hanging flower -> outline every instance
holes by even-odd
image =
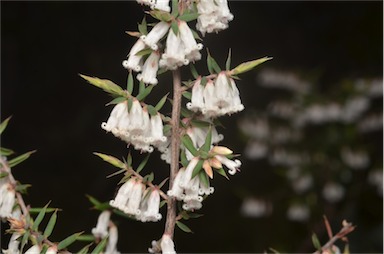
[[[199,16],[197,20],[196,28],[204,35],[207,33],[218,32],[227,28],[228,28],[228,22],[233,20],[233,16],[230,12],[227,0],[200,0],[197,5]]]
[[[117,227],[112,223],[113,224],[109,227],[108,238],[108,242],[104,253],[107,254],[121,254],[119,253],[121,252],[117,251],[118,233]]]
[[[12,210],[15,203],[15,191],[13,187],[6,181],[0,181],[0,218],[6,218],[11,217],[12,213]]]
[[[119,123],[128,117],[128,112],[127,101],[123,101],[125,102],[118,103],[113,109],[107,121],[108,122],[103,122],[101,125],[102,129],[106,130],[107,132],[111,132],[111,130],[114,134],[118,134]]]
[[[160,195],[158,190],[154,189],[155,190],[152,190],[148,197],[141,203],[141,209],[140,207],[141,212],[139,216],[137,216],[137,219],[142,221],[143,222],[151,221],[155,222],[160,220],[163,216],[159,213],[160,199]]]
[[[163,254],[176,254],[175,248],[174,247],[174,243],[170,236],[168,234],[164,234],[162,237],[161,242],[161,249]]]
[[[197,61],[201,59],[201,55],[199,51],[204,47],[201,43],[197,43],[195,39],[191,30],[185,21],[179,20],[178,24],[181,41],[183,42],[185,58],[189,60],[191,62]]]
[[[111,212],[106,210],[107,211],[104,211],[99,215],[96,227],[92,229],[92,234],[97,238],[105,238],[108,234],[108,229],[110,218]]]
[[[19,248],[20,241],[16,240],[21,237],[21,234],[17,233],[13,233],[9,241],[8,245],[8,249],[4,249],[3,248],[2,253],[7,254],[18,254],[20,253]]]
[[[166,12],[170,12],[169,0],[156,0],[156,3],[150,7],[153,9],[156,9],[161,10]]]
[[[164,52],[162,55],[159,63],[161,67],[165,68],[169,70],[174,70],[183,65],[187,65],[189,64],[189,60],[185,58],[184,46],[183,46],[181,38],[173,32],[173,29],[170,29],[167,36],[166,45]]]
[[[127,204],[131,194],[131,191],[136,181],[134,178],[131,178],[120,187],[116,196],[115,199],[110,201],[109,203],[111,206],[123,211],[125,211],[127,206]]]
[[[205,106],[204,101],[204,95],[203,97],[204,88],[201,84],[201,77],[198,77],[195,82],[192,88],[192,91],[191,102],[188,102],[186,105],[188,109],[195,112],[200,111],[202,111]]]
[[[142,73],[137,74],[137,79],[140,81],[144,82],[146,84],[150,84],[155,85],[159,82],[158,81],[156,77],[159,65],[159,60],[160,56],[158,52],[157,51],[153,51],[149,56],[145,62],[142,69]]]
[[[153,50],[158,50],[158,46],[157,43],[165,36],[169,29],[170,25],[169,23],[165,22],[162,21],[162,22],[157,23],[147,35],[143,35],[140,37],[144,42],[147,45]]]
[[[157,115],[151,116],[150,123],[151,127],[151,133],[150,142],[158,147],[167,141],[167,137],[165,135],[164,137],[163,128],[163,124],[160,113],[155,114]]]
[[[141,71],[142,65],[142,55],[136,55],[139,51],[143,50],[146,46],[146,45],[142,39],[138,39],[137,41],[131,49],[128,55],[128,59],[124,61],[123,62],[123,67],[137,72]]]
[[[25,254],[36,254],[41,252],[41,248],[37,245],[34,245],[26,251]]]
[[[142,5],[153,6],[155,4],[155,0],[136,0],[137,2],[138,3]]]

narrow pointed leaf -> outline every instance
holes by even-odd
[[[126,98],[124,97],[118,97],[114,99],[113,100],[106,104],[106,106],[111,105],[117,104],[122,102],[126,100]]]
[[[191,13],[186,13],[178,17],[178,19],[182,20],[186,22],[189,22],[194,20],[197,19],[199,14],[196,12],[189,12]]]
[[[134,55],[139,56],[144,56],[148,55],[152,53],[152,49],[150,48],[146,48],[144,49],[139,51]]]
[[[140,32],[132,31],[126,31],[127,34],[133,37],[135,37],[139,38],[141,35],[141,33]]]
[[[22,240],[21,241],[21,249],[22,251],[24,247],[28,242],[28,240],[30,235],[30,231],[26,231],[24,235],[23,236]]]
[[[219,73],[221,72],[221,70],[219,66],[215,60],[210,54],[208,50],[207,49],[208,54],[207,59],[207,63],[208,69],[210,73],[210,74]]]
[[[39,225],[43,219],[46,213],[46,210],[49,204],[49,202],[47,205],[43,207],[43,208],[39,213],[34,221],[32,228],[32,229],[36,231],[37,230]]]
[[[90,77],[85,75],[79,74],[82,78],[86,80],[91,84],[104,90],[105,91],[114,95],[120,96],[124,96],[124,92],[121,87],[112,82],[112,81],[104,79],[100,79],[96,77]]]
[[[48,245],[44,244],[40,253],[41,254],[45,254],[47,251],[49,247]]]
[[[199,120],[192,120],[191,123],[192,126],[200,128],[205,128],[211,126],[211,123],[205,121]]]
[[[171,14],[167,12],[159,10],[153,10],[149,12],[150,15],[155,18],[161,21],[168,22],[170,22],[173,18]]]
[[[104,249],[107,243],[108,237],[107,237],[103,239],[95,248],[91,253],[92,254],[97,254],[101,253]]]
[[[183,231],[187,233],[193,233],[191,229],[186,225],[179,221],[176,221],[176,225]]]
[[[57,217],[57,208],[53,214],[52,214],[50,219],[44,231],[43,235],[47,238],[50,236],[53,231],[54,227],[56,223]]]
[[[88,254],[89,252],[89,248],[92,244],[93,243],[89,244],[85,246],[79,251],[75,254]]]
[[[86,196],[91,203],[96,206],[97,205],[101,204],[102,203],[95,198],[90,195],[86,195]]]
[[[190,213],[188,214],[190,218],[198,218],[203,216],[203,214],[194,213]]]
[[[151,105],[147,105],[147,110],[150,115],[150,116],[154,116],[157,115],[158,111]]]
[[[0,125],[0,136],[6,128],[8,124],[10,119],[11,119],[11,116],[9,117],[3,121]]]
[[[84,232],[78,232],[80,233],[75,233],[69,236],[63,240],[59,242],[57,246],[58,250],[61,250],[67,247],[77,240],[78,236],[79,236]]]
[[[1,172],[0,175],[0,179],[1,179],[8,176],[10,174],[7,172]]]
[[[132,157],[130,153],[130,151],[127,157],[127,166],[130,168],[132,164]]]
[[[200,181],[202,182],[205,187],[209,187],[209,181],[208,176],[205,171],[200,171],[199,176]]]
[[[85,235],[81,235],[77,237],[77,241],[80,241],[91,242],[95,241],[95,236],[91,234],[83,234]]]
[[[194,147],[193,142],[189,136],[190,135],[186,135],[182,136],[181,140],[183,145],[190,151],[193,156],[197,156],[197,152],[198,153],[196,148]]]
[[[134,85],[132,71],[129,71],[129,74],[127,80],[127,91],[130,93],[128,94],[132,94]]]
[[[0,147],[0,155],[5,156],[9,156],[13,154],[15,152],[10,149],[2,147]]]
[[[140,173],[143,168],[144,168],[147,163],[150,156],[150,154],[148,154],[140,164],[137,169],[136,172],[139,173]]]
[[[171,28],[174,34],[177,35],[178,35],[179,31],[179,29],[178,24],[176,20],[173,20],[171,24]]]
[[[183,97],[184,97],[189,100],[191,100],[192,96],[192,93],[188,91],[185,91],[182,93]]]
[[[177,17],[179,13],[179,10],[178,5],[179,7],[178,3],[178,0],[172,0],[172,10],[171,14],[173,17]]]
[[[125,168],[125,164],[123,162],[116,158],[110,155],[108,155],[100,153],[95,152],[92,154],[94,154],[98,156],[105,161],[116,167],[121,168]]]
[[[148,34],[147,27],[147,23],[145,17],[145,15],[141,23],[142,24],[138,24],[138,28],[139,32],[143,35],[147,35]]]
[[[155,85],[150,85],[144,89],[145,90],[140,93],[139,94],[136,98],[137,98],[137,100],[141,101],[145,99],[150,93],[152,90],[154,86]]]
[[[158,186],[159,189],[161,189],[165,183],[169,180],[169,177],[168,177],[164,179]]]
[[[193,74],[194,79],[196,79],[200,76],[199,75],[194,65],[192,64],[190,64],[190,69],[192,76]]]
[[[124,169],[119,170],[107,176],[106,178],[110,178],[119,174],[126,172],[127,171],[124,167]]]
[[[319,240],[316,234],[314,232],[312,235],[312,242],[314,246],[317,250],[321,252],[321,245]]]
[[[193,178],[200,173],[201,169],[202,171],[203,160],[199,160],[192,173],[191,179]]]
[[[186,153],[184,149],[183,149],[180,154],[181,165],[182,163],[183,167],[187,167],[188,163],[189,163],[187,157],[186,158]]]
[[[231,60],[231,49],[229,49],[228,56],[226,62],[226,70],[229,71],[230,70]]]
[[[9,167],[11,167],[11,168],[19,164],[29,158],[31,154],[35,153],[37,151],[35,150],[31,151],[30,151],[19,156],[15,158],[14,158],[8,162]]]
[[[210,150],[212,142],[212,130],[210,127],[206,137],[205,142],[201,148],[199,149],[206,152],[208,152]]]
[[[146,88],[144,82],[142,81],[140,81],[139,86],[139,94],[142,93],[145,89]]]
[[[30,208],[29,211],[30,214],[34,214],[39,213],[45,208]],[[61,209],[55,208],[51,208],[47,207],[45,210],[45,213],[50,213]]]
[[[161,100],[156,104],[155,109],[158,111],[162,110],[161,109],[164,105],[167,99],[169,93],[168,93],[164,96],[163,96]]]
[[[18,184],[15,189],[16,191],[22,193],[22,194],[26,194],[27,193],[27,189],[32,186],[29,184]]]
[[[167,202],[167,200],[162,200],[160,203],[159,208],[163,207]]]
[[[246,62],[239,65],[233,69],[231,71],[231,75],[235,75],[239,74],[244,73],[251,70],[257,66],[267,61],[273,59],[270,57],[266,57],[255,60]]]
[[[218,169],[215,170],[219,173],[219,174],[223,176],[227,179],[229,180],[229,178],[226,173],[224,169],[222,168]]]

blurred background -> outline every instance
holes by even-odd
[[[242,113],[220,119],[225,127],[218,130],[226,137],[222,144],[243,155],[241,172],[227,180],[218,176],[212,181],[216,192],[205,200],[201,212],[204,217],[184,222],[195,232],[191,235],[178,230],[176,234],[176,249],[180,252],[263,252],[273,248],[281,252],[313,252],[311,236],[314,231],[323,243],[328,241],[322,215],[327,216],[335,232],[340,230],[343,218],[358,226],[349,237],[351,252],[378,253],[383,250],[383,198],[382,194],[383,154],[382,110],[383,60],[383,7],[381,1],[320,2],[306,1],[285,2],[231,1],[230,8],[235,17],[228,29],[217,34],[206,34],[203,47],[207,48],[223,68],[228,50],[232,48],[232,65],[270,55],[274,59],[243,75],[237,83],[245,109]],[[96,222],[99,213],[88,208],[92,206],[84,195],[89,194],[102,201],[113,199],[119,177],[105,179],[115,169],[92,155],[95,151],[113,155],[119,158],[126,157],[128,151],[124,143],[101,129],[100,124],[108,118],[111,108],[104,105],[111,100],[109,96],[81,79],[78,73],[110,79],[124,87],[126,83],[127,73],[121,64],[135,41],[124,32],[135,31],[143,16],[142,8],[135,1],[103,2],[94,1],[74,2],[25,2],[1,1],[1,121],[12,114],[12,120],[2,138],[2,145],[21,154],[27,151],[37,149],[32,158],[14,168],[13,173],[20,182],[32,184],[25,201],[36,207],[41,207],[51,200],[51,206],[62,208],[52,240],[58,241],[75,232],[84,231],[89,232]],[[145,224],[115,216],[120,233],[119,248],[120,252],[145,252],[153,239],[158,239],[162,235],[164,221]],[[167,165],[158,158],[159,154],[155,151],[143,172],[155,171],[155,183],[159,183],[168,173]],[[170,74],[163,74],[148,100],[155,102],[171,89]],[[1,248],[7,248],[6,224],[2,224]],[[196,65],[200,73],[208,73],[203,62]],[[134,152],[134,164],[139,164],[143,156]],[[184,70],[183,77],[190,78],[188,71]],[[164,112],[170,112],[169,104]]]

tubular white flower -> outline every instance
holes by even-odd
[[[55,247],[49,247],[47,251],[46,250],[46,254],[56,254],[57,252],[57,248]]]
[[[143,211],[142,209],[141,215],[139,219],[144,222],[148,221],[152,221],[154,222],[159,221],[162,217],[162,216],[159,212],[160,200],[160,196],[159,192],[155,188],[150,194],[148,198],[145,202],[146,202],[146,209]]]
[[[166,47],[164,53],[162,54],[160,62],[159,61],[160,66],[165,68],[169,70],[174,70],[180,66],[189,64],[189,60],[185,58],[184,47],[181,40],[180,36],[176,35],[175,34],[172,29],[169,29],[169,30],[166,42]]]
[[[127,204],[130,197],[130,194],[134,184],[136,180],[133,178],[131,178],[121,186],[114,200],[111,200],[110,203],[111,206],[119,209],[123,211],[126,210]]]
[[[151,140],[154,144],[158,144],[159,145],[167,141],[167,138],[164,136],[163,131],[163,123],[161,117],[161,116],[158,112],[155,116],[151,116],[150,122],[151,128]]]
[[[216,158],[229,169],[228,172],[229,174],[234,175],[238,170],[241,165],[241,161],[236,159],[237,160],[231,160],[224,156],[220,155],[215,155],[214,157]]]
[[[8,183],[4,183],[6,184],[2,184],[0,188],[0,218],[7,218],[12,216],[12,210],[15,203],[15,191],[12,186]]]
[[[158,46],[157,44],[168,31],[170,26],[170,24],[162,21],[162,22],[157,23],[147,35],[143,35],[140,37],[144,42],[147,45],[153,50],[158,50]]]
[[[163,254],[176,254],[175,247],[174,248],[174,243],[169,235],[165,234],[162,237],[160,246]]]
[[[99,215],[96,227],[91,230],[92,234],[97,238],[105,238],[108,234],[108,229],[110,218],[111,212],[106,210],[107,211],[104,211]]]
[[[156,3],[150,7],[153,9],[156,9],[161,10],[166,12],[170,12],[169,0],[156,0]]]
[[[116,131],[118,128],[119,123],[121,120],[121,116],[122,118],[123,114],[128,114],[127,101],[125,101],[115,105],[115,106],[111,112],[110,116],[105,124],[105,122],[102,123],[101,127],[105,130],[109,132],[110,132],[115,129]]]
[[[217,116],[219,109],[215,104],[216,104],[216,100],[215,89],[214,84],[212,80],[208,80],[208,81],[204,89],[204,93],[203,94],[204,96],[205,108],[203,108],[202,113],[206,116],[208,117]]]
[[[34,245],[26,251],[25,254],[39,254],[41,252],[41,248],[37,245]]]
[[[204,89],[202,85],[201,84],[201,78],[199,77],[196,81],[192,89],[192,93],[191,102],[187,103],[187,105],[186,105],[188,109],[194,111],[194,112],[198,111],[202,111],[205,105],[204,103],[204,99],[203,95]]]
[[[189,183],[192,179],[192,174],[194,169],[199,161],[200,160],[196,157],[194,157],[189,163],[186,169],[184,175],[183,173],[183,177],[180,181],[179,185],[183,188],[189,187],[188,186]]]
[[[135,215],[139,215],[141,212],[139,208],[140,207],[140,203],[142,198],[142,194],[145,188],[145,186],[139,181],[135,181],[131,190],[130,195],[127,206],[124,210],[125,213]]]
[[[159,82],[158,81],[156,77],[159,65],[160,54],[156,51],[153,51],[149,56],[145,62],[142,69],[142,73],[137,74],[137,80],[142,81],[146,84],[150,84],[155,85]]]
[[[117,251],[118,233],[118,229],[117,228],[113,223],[109,228],[109,233],[108,242],[104,253],[107,254],[119,254],[121,253]]]
[[[18,254],[20,253],[19,248],[20,241],[17,240],[21,235],[17,233],[13,233],[9,241],[8,245],[8,249],[4,250],[4,249],[2,250],[4,254]]]
[[[134,45],[131,49],[128,55],[128,59],[124,61],[123,62],[123,67],[127,69],[130,69],[137,72],[141,71],[142,61],[142,55],[136,55],[139,51],[143,50],[146,46],[146,45],[142,39],[138,39]]]
[[[208,33],[217,32],[226,29],[229,21],[233,20],[233,16],[230,12],[227,0],[218,0],[214,1],[210,0],[200,0],[197,5],[199,16],[197,20],[196,28],[204,35],[207,31]]]
[[[190,61],[197,61],[201,59],[201,55],[199,51],[204,47],[201,43],[197,43],[195,39],[191,30],[185,21],[180,20],[178,24],[179,28],[180,37],[183,43],[184,47],[184,53],[186,58]]]
[[[185,172],[185,168],[181,168],[178,172],[174,180],[171,190],[168,190],[167,193],[168,196],[174,197],[178,200],[182,200],[185,198],[185,194],[183,194],[183,189],[181,186],[181,181],[183,180]]]

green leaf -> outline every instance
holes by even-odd
[[[25,194],[27,193],[27,189],[32,186],[29,184],[18,184],[15,189],[17,193],[18,192],[21,192],[19,193]]]
[[[221,72],[221,70],[219,66],[215,60],[210,54],[209,50],[207,48],[207,55],[208,53],[207,59],[207,63],[208,69],[210,73],[210,74],[219,73]]]
[[[46,213],[46,210],[50,202],[48,204],[43,207],[39,213],[34,221],[33,226],[32,224],[32,229],[36,231],[38,230],[38,227],[41,222],[43,219]]]
[[[100,203],[100,204],[93,207],[95,209],[101,211],[107,210],[111,208],[111,205],[110,207],[109,202],[103,202],[105,203]]]
[[[163,96],[161,100],[156,104],[155,109],[158,111],[162,110],[161,109],[164,105],[168,97],[169,93],[167,93],[167,94]]]
[[[139,94],[143,92],[144,91],[146,87],[143,81],[140,81],[139,86]]]
[[[165,183],[169,180],[169,177],[168,177],[164,179],[158,186],[159,189],[161,189]]]
[[[127,105],[128,113],[132,107],[133,101],[133,99],[132,98],[128,98],[127,103]]]
[[[8,124],[10,119],[11,119],[12,116],[9,117],[3,121],[0,125],[0,136],[6,128]]]
[[[203,183],[205,187],[209,187],[209,181],[208,176],[205,172],[204,170],[201,170],[199,174],[199,178],[202,183]]]
[[[186,134],[181,137],[182,144],[190,151],[193,156],[197,156],[198,152],[196,148],[194,147],[193,142],[189,136],[189,135]]]
[[[5,156],[9,156],[13,154],[15,152],[10,149],[2,147],[0,147],[0,155]]]
[[[47,251],[49,247],[47,244],[43,244],[42,250],[41,250],[40,254],[45,254]]]
[[[90,243],[92,244],[89,244],[85,246],[79,251],[78,250],[77,254],[88,254],[89,252],[89,247],[94,243]]]
[[[0,175],[0,179],[1,179],[8,176],[10,174],[7,172],[1,172]]]
[[[126,100],[126,98],[124,97],[116,97],[118,98],[114,98],[113,100],[106,104],[106,106],[111,105],[117,104],[122,102]]]
[[[103,239],[95,248],[92,252],[91,254],[97,254],[101,253],[104,249],[106,245],[108,238],[109,237],[107,237]]]
[[[160,203],[159,208],[163,207],[167,202],[167,200],[162,200]]]
[[[148,33],[147,29],[147,25],[146,20],[144,15],[142,22],[140,23],[142,24],[138,24],[138,28],[139,32],[143,35],[147,35]]]
[[[75,233],[69,236],[63,240],[58,243],[57,248],[59,250],[61,250],[67,247],[77,240],[77,238],[84,232],[78,232],[80,233]]]
[[[167,12],[160,10],[153,10],[149,12],[150,15],[156,19],[166,22],[170,22],[173,18],[171,14]]]
[[[228,56],[226,62],[226,70],[229,71],[230,70],[231,60],[231,49],[229,49]]]
[[[229,178],[226,173],[224,169],[222,168],[218,169],[215,169],[216,171],[217,172],[221,175],[225,177],[225,178],[229,180]]]
[[[107,92],[113,94],[111,95],[124,96],[125,94],[121,87],[112,82],[112,81],[104,79],[100,79],[96,77],[90,77],[85,75],[79,74],[82,78],[86,80],[91,84],[102,89]]]
[[[192,120],[191,123],[192,126],[200,128],[207,128],[207,127],[211,126],[211,123],[205,121],[199,120]]]
[[[152,90],[154,86],[155,85],[150,85],[143,90],[145,91],[143,91],[137,95],[136,99],[140,101],[144,100],[150,93]]]
[[[235,75],[239,74],[244,73],[251,70],[257,66],[267,61],[273,59],[270,57],[266,57],[255,60],[246,62],[245,62],[239,65],[233,69],[231,71],[231,75]]]
[[[50,219],[45,229],[43,234],[44,236],[44,237],[48,238],[51,234],[53,231],[54,227],[56,223],[57,217],[57,208],[53,214],[52,214]]]
[[[186,154],[185,150],[183,150],[180,152],[180,155],[181,165],[182,163],[183,167],[187,167],[187,166],[189,162],[186,156]]]
[[[28,242],[29,237],[30,235],[30,231],[26,231],[22,238],[21,243],[21,251]]]
[[[179,13],[178,6],[178,0],[172,0],[172,10],[171,14],[173,17],[177,17]]]
[[[191,100],[192,97],[192,93],[188,91],[185,91],[182,93],[183,97],[188,98],[186,99]]]
[[[106,178],[110,178],[119,174],[126,172],[127,171],[124,167],[124,169],[119,170],[107,176]]]
[[[321,245],[319,240],[316,234],[314,232],[312,235],[312,242],[314,246],[317,250],[321,252]]]
[[[29,211],[30,214],[34,214],[39,213],[45,208],[30,208]],[[45,212],[48,213],[55,212],[53,211],[59,210],[59,211],[62,209],[54,208],[46,208]]]
[[[180,221],[176,221],[176,225],[183,231],[187,233],[193,233],[191,229],[187,226],[181,222]]]
[[[192,179],[197,175],[198,175],[201,170],[202,170],[202,166],[204,161],[203,160],[199,160],[194,169],[192,173],[191,179]]]
[[[98,156],[104,160],[105,161],[116,167],[121,168],[125,168],[125,164],[123,162],[116,158],[110,155],[108,155],[100,153],[94,152],[93,154],[97,155]]]
[[[173,20],[171,24],[171,26],[172,30],[175,35],[178,35],[179,31],[179,29],[178,24],[176,20]]]
[[[158,111],[151,105],[147,105],[147,110],[150,115],[150,116],[154,116],[157,115]]]
[[[211,126],[209,129],[206,137],[205,142],[201,148],[199,150],[207,152],[211,149],[212,139],[212,131]]]
[[[203,216],[203,214],[194,213],[190,213],[188,214],[190,218],[198,218]]]
[[[132,72],[130,69],[129,74],[127,80],[127,91],[130,93],[128,94],[132,94],[134,85]]]
[[[185,13],[177,18],[181,20],[182,20],[186,22],[189,22],[194,20],[198,18],[199,14],[196,12],[189,12]]]
[[[36,150],[32,150],[34,151],[30,151],[19,156],[15,158],[14,158],[8,162],[9,167],[14,167],[24,161],[30,157],[30,155],[36,152]]]
[[[192,76],[193,74],[194,79],[196,79],[200,76],[199,75],[194,65],[192,64],[190,64],[190,69]]]
[[[150,48],[146,48],[144,49],[139,51],[134,55],[139,56],[144,56],[148,55],[152,53],[152,49]]]
[[[79,237],[75,240],[79,241],[92,242],[96,240],[95,236],[91,234],[86,234],[78,236]]]
[[[147,163],[150,156],[150,154],[147,154],[147,155],[142,162],[141,162],[136,171],[138,173],[140,173]]]
[[[100,201],[99,201],[95,198],[90,195],[86,195],[86,196],[91,203],[95,206],[102,204],[101,203]]]
[[[152,171],[151,173],[147,175],[144,177],[143,176],[143,181],[144,183],[148,182],[152,182],[154,179],[154,174]]]
[[[129,151],[127,158],[127,166],[130,168],[132,165],[132,157],[130,152]]]
[[[202,85],[204,88],[207,82],[207,78],[205,76],[203,77],[202,77],[200,85]]]

